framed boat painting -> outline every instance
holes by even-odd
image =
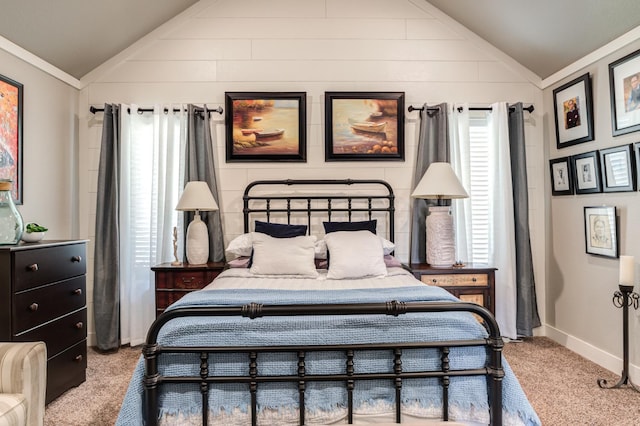
[[[589,72],[557,88],[553,92],[554,100],[555,122],[557,147],[558,149],[577,144],[583,143],[594,139],[594,126],[591,82]]]
[[[12,196],[16,204],[22,204],[22,138],[23,92],[23,85],[11,79],[0,75],[0,179],[7,179],[12,181]]]
[[[225,119],[226,137],[226,162],[251,162],[274,161],[306,162],[306,92],[225,92],[226,115]]]
[[[404,161],[404,92],[325,92],[325,161]]]

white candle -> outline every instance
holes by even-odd
[[[634,260],[634,256],[626,255],[620,255],[620,261],[619,284],[625,286],[634,286],[634,277],[635,269]]]

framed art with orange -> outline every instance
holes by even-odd
[[[23,85],[7,77],[0,75],[0,179],[7,179],[12,181],[12,194],[16,204],[22,204],[22,138],[23,92]]]

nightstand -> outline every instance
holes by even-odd
[[[203,265],[192,265],[187,263],[183,263],[179,265],[173,265],[170,263],[163,263],[152,267],[151,270],[155,272],[156,315],[160,315],[167,307],[184,296],[187,293],[204,288],[207,285],[225,268],[225,262],[210,262]]]
[[[483,306],[495,315],[495,268],[484,265],[475,265],[471,264],[463,267],[433,268],[429,265],[425,263],[413,263],[404,267],[411,272],[417,279],[426,284],[442,287],[463,301],[475,303]]]

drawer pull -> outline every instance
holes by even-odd
[[[433,278],[435,279],[432,279],[432,281],[433,283],[437,283],[437,279]]]
[[[76,328],[78,329],[82,329],[84,325],[83,322],[77,322],[75,325]]]
[[[29,307],[30,310],[34,312],[38,310],[39,306],[38,303],[32,303]]]
[[[78,255],[74,256],[71,259],[72,262],[80,262],[82,261],[82,257]]]
[[[80,288],[76,289],[73,292],[74,295],[82,295],[82,289]]]
[[[83,356],[82,355],[78,355],[75,357],[75,361],[80,362],[83,360]]]
[[[39,267],[38,269],[38,265],[39,264],[35,263],[30,265],[27,267],[30,271],[38,271]]]
[[[183,276],[182,281],[184,284],[188,284],[194,281],[195,281],[195,277],[185,278]]]
[[[472,280],[472,282],[475,282],[473,283],[477,282],[477,278],[475,277],[473,277]]]

